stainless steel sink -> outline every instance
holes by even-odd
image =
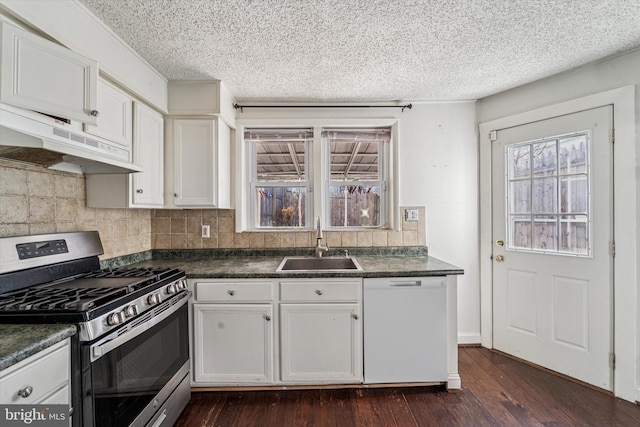
[[[276,271],[277,272],[285,272],[324,271],[331,272],[354,271],[362,271],[362,268],[354,258],[340,257],[326,257],[322,258],[310,257],[285,257],[280,264]]]

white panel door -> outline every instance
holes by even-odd
[[[133,120],[132,109],[132,105],[133,101],[131,97],[116,87],[103,80],[99,80],[98,85],[98,96],[97,103],[100,114],[97,118],[97,125],[85,125],[85,132],[101,137],[119,144],[130,150],[132,143],[132,124]]]
[[[353,383],[362,381],[362,328],[358,303],[280,304],[281,352],[281,378],[283,382],[294,383]]]
[[[163,170],[164,154],[164,120],[162,115],[142,104],[135,102],[134,107],[135,118],[134,122],[133,161],[144,168],[143,172],[131,174],[131,196],[133,205],[139,207],[162,207],[164,200],[164,174]]]
[[[215,157],[216,153],[216,123],[214,119],[175,119],[174,124],[174,204],[178,206],[191,206],[216,207],[216,199],[217,174]]]
[[[96,104],[97,94],[98,63],[70,50],[26,31],[3,22],[1,24],[0,102],[90,124],[96,124],[96,119],[99,112]]]
[[[273,325],[271,304],[193,304],[194,326],[194,378],[197,383],[241,384],[268,383],[273,382]]]
[[[608,106],[497,131],[492,147],[493,237],[493,290],[494,348],[607,390],[612,390],[613,373],[610,364],[613,340],[612,318],[613,266],[612,242],[613,234],[613,177],[612,109]]]

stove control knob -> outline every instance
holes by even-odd
[[[138,315],[139,311],[137,306],[134,304],[135,305],[130,305],[125,308],[124,313],[126,317],[132,317]]]
[[[160,298],[159,294],[155,293],[150,295],[149,294],[147,301],[149,305],[152,305],[160,303]]]
[[[187,289],[187,284],[185,280],[180,280],[177,284],[178,288],[182,290],[183,289]]]
[[[176,283],[168,285],[166,290],[168,295],[175,294],[178,290],[178,284],[174,284]]]
[[[108,315],[107,320],[107,324],[111,326],[117,325],[121,324],[124,320],[124,314],[121,312],[115,312]]]

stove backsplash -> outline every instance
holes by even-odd
[[[98,230],[106,253],[99,258],[106,259],[144,251],[151,249],[151,212],[147,209],[98,209],[86,207],[85,186],[84,176],[73,173],[62,172],[10,161],[0,160],[0,237],[61,232]]]
[[[274,232],[234,233],[235,210],[202,209],[184,210],[114,209],[86,208],[86,201],[84,176],[0,159],[0,237],[74,231],[98,230],[105,250],[101,260],[157,249],[242,248],[265,248],[312,247],[315,243],[315,232]],[[426,246],[425,207],[412,207],[419,210],[419,221],[402,221],[402,231],[325,232],[330,247],[373,247]],[[201,238],[201,225],[210,225],[211,237]],[[411,207],[401,207],[399,212],[404,220],[404,210]]]

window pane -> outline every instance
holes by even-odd
[[[245,133],[245,140],[255,145],[254,150],[256,158],[256,180],[261,181],[305,181],[307,177],[305,158],[306,142],[313,139],[313,135],[310,129],[247,129]]]
[[[324,129],[322,135],[323,143],[329,143],[331,181],[355,181],[359,180],[376,181],[380,179],[380,155],[382,143],[389,141],[390,135],[390,128],[361,128],[359,129]]]
[[[561,233],[560,236],[560,251],[584,255],[588,254],[588,224],[586,215],[576,215],[574,216],[562,216],[560,220]]]
[[[525,180],[523,181],[515,181],[510,183],[511,189],[510,199],[511,203],[511,213],[531,213],[531,180]]]
[[[306,188],[302,187],[265,187],[256,187],[256,203],[258,219],[258,223],[260,227],[306,227],[306,217],[305,213],[306,203]]]
[[[552,178],[533,179],[532,183],[533,189],[532,193],[533,201],[533,213],[557,213],[557,179],[554,177]]]
[[[559,144],[560,166],[560,174],[586,173],[587,163],[587,135],[585,134],[565,138],[561,138]]]
[[[533,221],[534,225],[533,234],[534,238],[533,245],[533,249],[558,251],[558,232],[557,217],[549,215],[550,216],[535,216]]]
[[[373,186],[344,185],[346,186],[330,186],[330,226],[335,227],[380,226],[380,186]]]
[[[528,216],[514,216],[510,218],[510,233],[509,246],[513,248],[527,249],[531,249],[531,218]]]
[[[531,162],[530,145],[526,145],[524,146],[512,146],[508,148],[509,170],[509,178],[522,178],[529,177],[531,173]]]
[[[532,144],[534,170],[532,175],[536,176],[555,175],[557,162],[556,155],[556,140]]]
[[[587,176],[585,175],[574,175],[576,176],[562,177],[560,181],[561,185],[560,189],[561,193],[560,201],[561,205],[561,212],[566,213],[587,213],[587,201],[588,197]]]

